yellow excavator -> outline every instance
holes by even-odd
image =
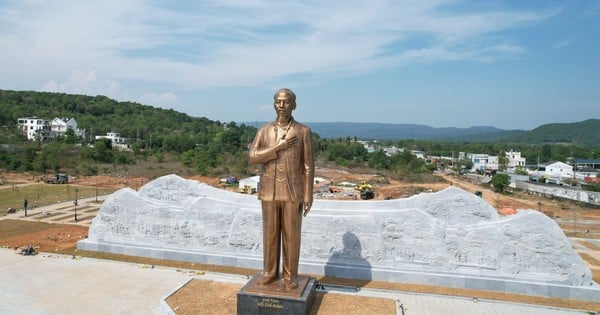
[[[247,194],[252,194],[256,192],[256,190],[249,185],[244,185],[244,186],[240,188],[240,193]]]
[[[366,200],[375,198],[374,197],[374,195],[373,186],[365,181],[363,181],[354,188],[359,191],[361,199]]]

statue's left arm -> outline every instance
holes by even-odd
[[[313,200],[314,169],[314,164],[312,148],[312,134],[310,129],[306,127],[306,130],[303,134],[303,142],[302,140],[303,148],[303,164],[302,168],[304,179],[304,217],[308,214],[312,206]]]

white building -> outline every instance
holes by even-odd
[[[504,153],[507,160],[507,169],[511,171],[513,171],[517,168],[524,168],[526,164],[526,160],[525,158],[521,156],[521,152],[516,152],[511,150]]]
[[[119,133],[111,132],[109,132],[105,135],[107,136],[96,136],[95,138],[96,140],[103,139],[110,139],[113,145],[122,144],[124,144],[126,140],[126,138],[121,137]]]
[[[416,150],[411,150],[411,153],[416,156],[416,157],[421,159],[425,159],[425,153],[424,151]]]
[[[26,117],[24,118],[18,118],[18,125],[21,129],[24,136],[29,140],[37,140],[39,141],[44,140],[49,137],[50,133],[50,126],[47,121],[42,118],[36,117]]]
[[[391,156],[396,154],[404,152],[404,149],[402,148],[397,148],[396,146],[392,146],[390,147],[383,147],[382,149],[387,156]]]
[[[68,129],[72,129],[76,137],[84,137],[86,131],[79,129],[76,120],[73,118],[54,118],[50,124],[51,128],[50,135],[51,138],[64,137]]]
[[[471,170],[472,172],[477,171],[483,173],[489,170],[493,171],[497,171],[499,167],[499,161],[498,156],[491,156],[487,154],[473,154],[469,153],[466,158],[473,162],[473,166]]]
[[[574,177],[573,168],[572,166],[562,162],[555,162],[550,164],[546,165],[544,174],[545,182],[550,183],[561,184],[565,180]]]

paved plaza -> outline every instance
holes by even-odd
[[[0,314],[168,314],[163,299],[193,277],[202,280],[219,281],[243,285],[247,280],[246,276],[209,273],[198,275],[174,268],[158,267],[151,268],[144,265],[121,262],[43,253],[33,256],[22,256],[10,249],[0,249],[0,282],[2,286],[2,301],[0,305]],[[516,314],[531,315],[588,314],[587,312],[502,302],[411,293],[369,289],[363,289],[358,292],[347,292],[333,288],[330,292],[394,299],[398,305],[397,314],[402,314],[402,306],[407,314],[413,315],[442,314]]]

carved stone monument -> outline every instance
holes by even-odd
[[[299,269],[300,273],[355,279],[422,284],[594,301],[600,301],[600,286],[593,281],[591,272],[555,221],[537,210],[520,210],[514,215],[500,217],[492,206],[473,194],[452,186],[439,192],[418,194],[407,199],[355,201],[315,200],[310,215],[303,219]],[[262,228],[261,205],[255,196],[227,191],[174,175],[168,175],[153,180],[137,191],[127,187],[116,192],[105,200],[90,227],[87,238],[78,243],[78,249],[148,257],[262,270]]]

